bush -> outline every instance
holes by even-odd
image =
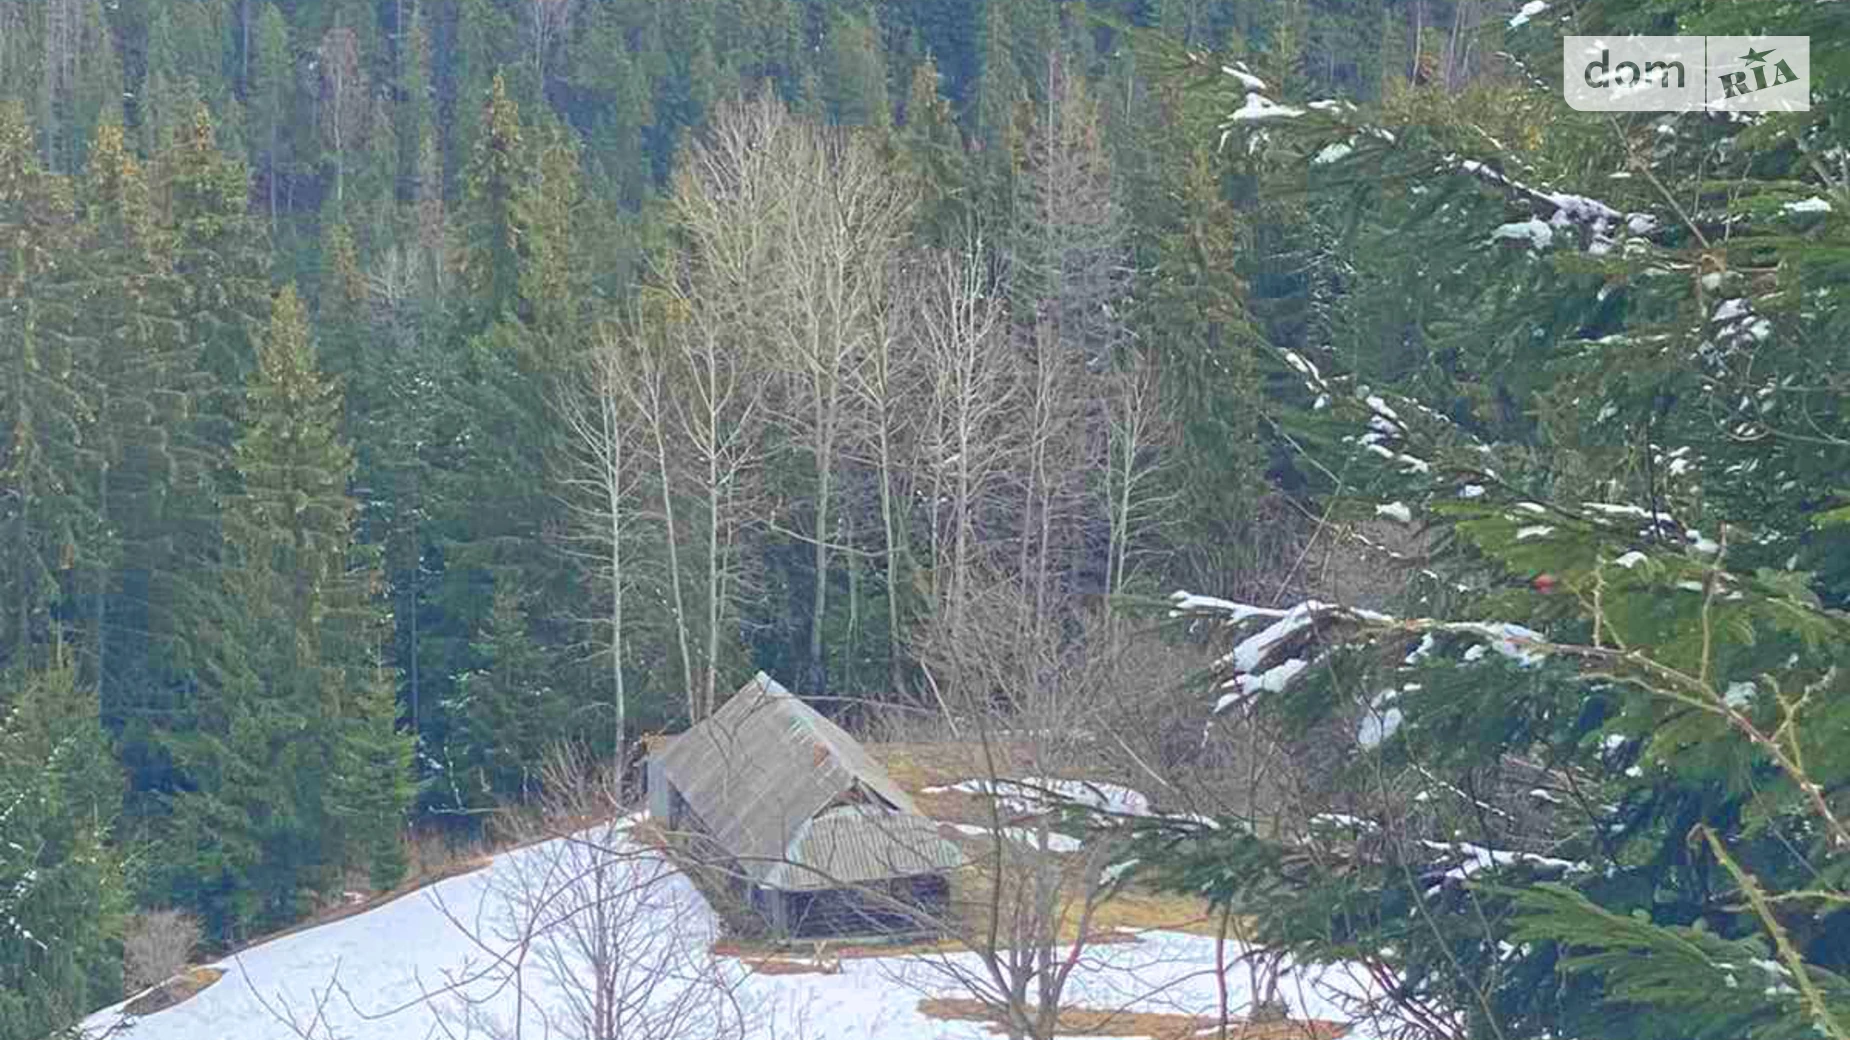
[[[184,970],[203,935],[202,925],[196,917],[181,911],[170,909],[156,909],[139,914],[132,918],[124,937],[124,957],[125,981],[129,990],[135,992],[163,983]]]

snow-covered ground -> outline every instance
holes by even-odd
[[[381,1040],[510,1035],[513,1030],[486,1028],[491,1018],[508,1027],[524,992],[523,1036],[570,1039],[575,1033],[564,1021],[569,999],[550,977],[540,956],[529,956],[518,972],[483,970],[510,945],[494,937],[508,907],[508,893],[561,873],[560,842],[550,842],[503,854],[476,873],[455,877],[358,915],[273,940],[216,965],[227,973],[219,982],[177,1006],[135,1021],[114,1035],[137,1040],[284,1040],[303,1035],[278,1019],[279,1013],[312,1030],[314,1040]],[[983,1024],[932,1020],[917,1010],[924,995],[961,996],[939,962],[899,958],[843,959],[838,974],[747,975],[737,961],[723,961],[754,1040],[915,1040],[992,1037]],[[1217,1004],[1214,940],[1186,934],[1151,932],[1137,942],[1094,946],[1069,987],[1069,1006],[1212,1014]],[[716,928],[712,912],[678,874],[654,885],[644,913],[680,914],[674,933],[681,965],[703,960]],[[1293,975],[1282,988],[1295,1016],[1343,1021],[1346,1001],[1364,991],[1359,974],[1328,971]],[[641,875],[667,873],[656,854],[631,846],[620,868]],[[118,1007],[98,1012],[84,1026],[95,1037],[122,1022]],[[1247,972],[1242,967],[1229,973],[1233,1007],[1244,1006]],[[434,999],[420,996],[475,975],[455,992]],[[956,954],[957,963],[974,969],[974,957]],[[1369,1031],[1359,1027],[1349,1036],[1366,1040]],[[324,1002],[331,979],[338,987]]]

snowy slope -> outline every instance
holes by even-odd
[[[275,1017],[278,1011],[307,1026],[332,977],[340,986],[322,1006],[326,1023],[314,1030],[315,1039],[370,1040],[485,1035],[482,1019],[469,1020],[465,995],[507,1024],[519,999],[514,987],[485,976],[447,997],[420,1000],[420,995],[480,971],[499,951],[475,943],[464,929],[489,934],[510,881],[532,877],[557,850],[553,842],[503,854],[481,871],[450,879],[362,914],[283,937],[216,965],[228,972],[222,980],[177,1007],[137,1020],[115,1035],[133,1040],[286,1040],[297,1035]],[[758,1040],[913,1040],[992,1037],[981,1024],[934,1021],[916,1010],[922,995],[959,996],[941,968],[923,959],[844,959],[839,974],[748,975],[737,989]],[[1216,1004],[1214,941],[1181,933],[1146,933],[1141,942],[1093,947],[1069,989],[1073,1006],[1212,1014]],[[1293,976],[1284,988],[1295,1015],[1343,1020],[1342,997],[1362,990],[1346,972]],[[570,1036],[561,1025],[547,1031],[538,1023],[564,1005],[540,966],[531,959],[520,970],[520,989],[526,993],[525,1035]],[[693,911],[683,939],[691,951],[704,948],[715,934],[712,913],[684,878],[666,881]],[[94,1014],[84,1025],[94,1037],[120,1022],[119,1008]],[[662,869],[652,853],[636,851],[624,869]],[[1243,1005],[1244,969],[1229,974],[1235,1008]]]

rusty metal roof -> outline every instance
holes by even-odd
[[[660,753],[664,775],[711,834],[760,885],[783,888],[838,888],[827,880],[864,881],[936,872],[962,863],[961,856],[855,739],[761,672],[712,715],[673,740]],[[844,806],[858,807],[855,813],[823,812]],[[924,839],[926,832],[941,848]]]

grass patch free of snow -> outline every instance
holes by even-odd
[[[1146,1038],[1153,1040],[1171,1040],[1220,1035],[1218,1018],[1171,1013],[1102,1010],[1068,1007],[1060,1010],[1054,1032],[1062,1036]],[[1283,1021],[1263,1023],[1231,1021],[1225,1034],[1231,1040],[1334,1040],[1347,1030],[1341,1024],[1319,1021]],[[1000,1010],[982,1001],[968,998],[930,998],[920,1001],[919,1012],[935,1020],[986,1023],[991,1034],[1006,1035]]]
[[[125,1014],[136,1017],[151,1015],[185,1002],[222,979],[227,972],[216,967],[201,967],[188,970],[132,999],[122,1008]]]

